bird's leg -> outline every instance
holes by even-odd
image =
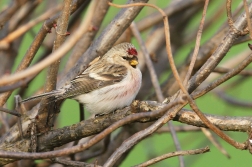
[[[79,107],[80,117],[80,121],[83,121],[85,118],[84,109],[84,105],[80,103],[79,102]]]

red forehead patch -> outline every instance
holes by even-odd
[[[134,48],[129,48],[127,51],[129,55],[133,55],[136,56],[137,54],[137,50]]]

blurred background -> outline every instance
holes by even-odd
[[[207,146],[212,150],[208,153],[197,155],[184,156],[186,166],[202,166],[206,167],[219,166],[240,166],[247,167],[251,166],[250,160],[251,156],[249,152],[236,149],[215,135],[217,139],[230,156],[230,158],[224,155],[207,139],[203,133],[200,131],[182,132],[177,132],[178,137],[182,150],[187,150],[201,148]],[[177,16],[171,16],[170,23],[174,57],[177,67],[181,67],[185,62],[189,54],[194,50],[196,35],[199,25],[203,8],[204,2],[198,3],[194,2],[196,7],[190,6],[195,10],[190,14],[190,9],[185,9],[177,13]],[[120,166],[125,167],[132,166],[163,154],[176,151],[170,133],[164,132],[157,132],[136,145]],[[251,108],[234,105],[223,99],[219,91],[213,91],[196,100],[196,102],[202,112],[215,115],[230,116],[251,116]],[[227,17],[225,5],[225,1],[212,0],[209,5],[206,17],[206,23],[201,42],[202,46],[210,40],[227,25]],[[225,95],[232,97],[241,101],[251,101],[251,88],[252,82],[251,77],[237,76],[220,86],[225,91]],[[64,127],[79,122],[79,112],[78,103],[73,100],[66,100],[62,106],[61,111],[57,119],[57,127]],[[231,48],[219,66],[232,68],[238,65],[240,57],[249,53],[250,51],[247,46],[250,41],[245,39],[244,42],[238,43]],[[159,76],[160,84],[165,85],[171,76],[171,73],[164,48],[163,42],[153,55],[157,58],[157,63],[153,62],[157,70]],[[38,24],[24,35],[11,72],[14,72],[29,47],[42,24]],[[46,76],[46,70],[42,70],[31,82],[23,94],[22,99],[30,96],[39,89],[43,87]],[[154,90],[148,82],[150,80],[146,75],[150,75],[144,67],[146,78],[142,89],[137,99],[143,100],[146,99],[151,100],[155,100]],[[113,19],[120,10],[111,6],[96,37],[97,38],[99,34]],[[39,50],[33,62],[33,64],[38,60],[48,47],[53,47],[45,45],[55,38],[55,30],[52,28],[52,33],[47,36],[43,45]],[[175,167],[179,166],[178,157],[173,157],[152,165],[154,167]],[[135,20],[138,23],[151,14],[157,12],[154,8],[144,7]],[[224,132],[234,139],[240,142],[244,142],[247,138],[247,134],[243,132]],[[32,17],[36,17],[45,11],[52,2],[47,1],[43,1],[36,9]],[[146,41],[155,29],[163,25],[162,21],[142,32],[142,38]],[[149,4],[155,4],[161,8],[166,8],[173,2],[170,0],[163,1],[159,0],[150,0]],[[238,10],[243,1],[234,1],[232,4],[232,11],[238,15],[245,9]],[[8,100],[7,108],[13,108],[14,104],[13,95],[19,94],[20,90],[18,88]],[[0,12],[11,2],[6,0],[0,0]],[[60,67],[63,70],[71,51],[62,59]],[[179,20],[179,15],[186,15],[190,15],[184,22],[176,24]],[[212,73],[205,83],[212,81],[217,73]],[[114,0],[113,3],[120,4],[125,4],[127,0]],[[139,45],[133,37],[132,42],[140,51]],[[180,126],[184,124],[178,122],[172,122],[176,126]],[[89,118],[89,113],[85,112],[86,118]],[[170,93],[163,93],[166,97]],[[139,123],[135,123],[134,126],[139,126]],[[116,136],[117,131],[111,135]],[[251,65],[246,70],[251,70]],[[159,68],[161,62],[163,68]],[[57,0],[56,4],[62,2]],[[162,89],[167,89],[164,85]],[[187,105],[186,109],[191,109]],[[86,14],[83,11],[82,15]]]

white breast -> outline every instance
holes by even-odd
[[[141,86],[142,75],[139,69],[137,68],[133,70],[127,74],[127,75],[121,82],[113,84],[114,85],[107,86],[98,90],[93,91],[87,94],[80,95],[74,98],[75,99],[81,103],[85,104],[85,109],[94,114],[99,114],[108,113],[120,108],[122,108],[131,104],[131,103],[135,98]]]

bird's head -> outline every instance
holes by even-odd
[[[130,43],[121,43],[111,48],[104,56],[105,59],[105,56],[107,60],[112,63],[112,62],[117,64],[128,65],[132,66],[135,69],[138,64],[137,51],[134,45]]]

